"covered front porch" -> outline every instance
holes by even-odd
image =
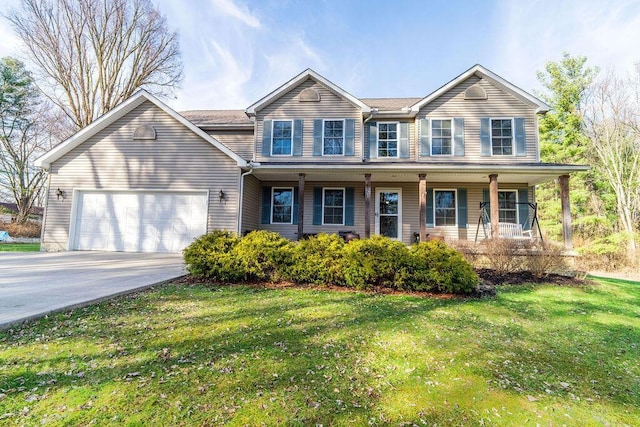
[[[561,165],[475,165],[463,164],[398,166],[390,164],[378,165],[292,165],[260,165],[245,173],[241,218],[239,232],[260,229],[275,231],[295,241],[309,234],[351,232],[366,238],[378,234],[400,240],[408,244],[433,238],[473,240],[478,238],[479,227],[482,223],[481,239],[501,235],[501,224],[513,224],[532,236],[539,237],[539,230],[535,225],[535,185],[546,181],[557,180],[562,200],[562,219],[565,249],[572,249],[571,220],[569,193],[569,174],[585,167]]]

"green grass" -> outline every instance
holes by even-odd
[[[0,252],[29,252],[40,251],[40,243],[0,243]]]
[[[0,424],[13,425],[257,425],[522,425],[640,425],[640,283],[601,279],[592,287],[531,286],[502,288],[496,300],[450,300],[344,292],[290,289],[269,290],[240,286],[218,288],[170,286],[44,319],[11,331],[0,332]]]

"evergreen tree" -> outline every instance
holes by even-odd
[[[547,63],[544,72],[537,72],[537,78],[548,91],[539,96],[552,107],[550,112],[540,118],[539,126],[541,153],[541,161],[549,163],[572,164],[590,164],[591,156],[587,148],[589,143],[584,133],[583,104],[587,90],[593,82],[598,72],[597,67],[588,67],[586,56],[573,56],[565,52],[560,61]],[[607,192],[605,182],[592,170],[587,172],[573,174],[570,187],[573,218],[576,237],[589,238],[599,236],[609,231],[616,219],[608,205],[612,201]],[[558,220],[561,215],[559,189],[557,183],[548,183],[538,187],[536,194],[539,205],[540,219],[543,229],[550,237],[557,238],[561,237],[561,225]]]

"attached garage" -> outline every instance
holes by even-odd
[[[141,252],[179,252],[195,239],[206,232],[208,204],[208,192],[204,191],[191,192],[187,191],[173,192],[151,191],[83,191],[76,191],[71,226],[70,250],[87,250]]]

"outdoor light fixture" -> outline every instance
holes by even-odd
[[[62,197],[63,201],[66,197],[66,194],[64,190],[62,190],[59,188],[58,187],[56,192],[57,200],[60,200]]]
[[[223,190],[220,190],[218,194],[219,200],[220,204],[221,203],[226,200],[226,195]]]

